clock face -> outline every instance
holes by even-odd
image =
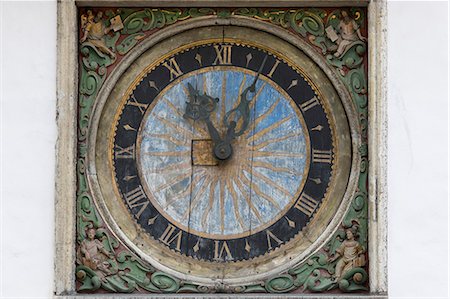
[[[321,206],[331,179],[334,160],[333,130],[328,120],[327,112],[320,95],[305,75],[272,52],[247,44],[228,42],[212,42],[181,49],[162,59],[139,79],[120,106],[110,147],[115,183],[121,198],[136,222],[152,238],[168,248],[187,256],[208,261],[241,261],[263,255],[287,243],[306,227]],[[224,156],[216,153],[224,143],[230,152]]]
[[[89,153],[89,178],[98,206],[111,229],[126,246],[151,265],[182,279],[205,282],[215,278],[231,284],[256,281],[302,260],[323,244],[324,231],[331,231],[345,208],[345,195],[350,174],[352,154],[350,132],[345,111],[335,88],[322,70],[298,48],[273,35],[247,28],[231,26],[210,26],[179,33],[150,46],[132,59],[124,58],[123,67],[118,66],[106,84],[93,117],[91,139],[94,144]]]

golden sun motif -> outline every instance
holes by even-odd
[[[138,163],[144,182],[144,187],[151,200],[160,213],[180,227],[204,237],[217,238],[235,238],[259,231],[269,226],[280,218],[296,201],[303,186],[309,164],[309,140],[301,113],[287,94],[267,77],[259,81],[250,103],[251,121],[245,133],[232,141],[234,155],[226,161],[217,161],[215,165],[192,165],[193,141],[210,139],[206,126],[203,122],[184,119],[183,113],[188,96],[187,83],[197,84],[201,79],[203,92],[220,99],[215,112],[211,116],[211,120],[222,136],[225,134],[224,120],[226,113],[239,105],[238,97],[253,78],[254,72],[230,67],[217,69],[207,68],[188,77],[174,82],[161,92],[152,109],[147,110],[140,133]],[[242,127],[242,118],[238,118],[237,128]]]

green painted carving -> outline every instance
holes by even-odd
[[[136,33],[126,37],[117,47],[117,50],[119,54],[124,55],[137,44],[139,40],[145,37],[145,34],[141,33]]]
[[[314,292],[324,292],[335,289],[345,292],[366,291],[368,276],[366,271],[368,206],[367,201],[368,152],[367,141],[367,82],[365,71],[366,40],[358,29],[365,24],[365,13],[361,8],[339,9],[333,11],[322,9],[275,9],[241,8],[236,9],[186,8],[182,9],[122,9],[101,11],[94,15],[90,10],[81,15],[80,56],[77,183],[77,261],[76,274],[79,292],[94,292],[101,289],[111,292],[131,293],[137,291],[155,293],[211,293],[215,292],[236,293],[284,293],[296,290]],[[179,280],[149,266],[122,246],[105,227],[95,208],[87,182],[85,170],[87,143],[86,137],[93,104],[101,87],[119,55],[125,55],[142,40],[156,30],[184,20],[207,16],[226,18],[237,16],[261,20],[280,26],[298,34],[323,54],[329,65],[335,68],[343,83],[347,86],[359,114],[362,137],[362,145],[359,150],[361,161],[358,189],[340,227],[327,244],[307,260],[287,271],[258,284],[229,287],[222,284],[207,286]],[[346,25],[347,35],[341,32]],[[343,256],[346,249],[351,249]]]
[[[87,290],[92,291],[102,288],[113,292],[130,293],[138,289],[142,289],[147,291],[156,293],[165,292],[170,293],[177,292],[180,287],[180,282],[176,279],[162,272],[154,272],[154,270],[145,267],[132,256],[125,252],[121,252],[116,259],[107,260],[110,265],[111,272],[106,275],[83,265],[78,265],[76,269],[77,279],[82,283],[78,290],[83,291]]]
[[[114,35],[105,35],[105,42],[106,46],[112,50],[112,52],[115,52],[116,43],[120,37],[120,33],[119,32],[115,32]]]
[[[146,9],[139,11],[128,9],[123,9],[120,13],[120,15],[123,20],[124,27],[121,32],[123,34],[131,34],[148,31],[154,29],[160,28],[188,18],[192,18],[215,14],[215,10],[207,8],[192,8],[188,9]]]
[[[287,274],[285,274],[273,278],[267,281],[265,285],[265,287],[268,292],[275,293],[281,293],[288,292],[296,288],[294,284],[294,279],[291,275]]]

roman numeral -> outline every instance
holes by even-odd
[[[295,206],[295,208],[296,208],[308,216],[311,217],[318,205],[318,203],[315,199],[308,195],[304,193],[303,192]]]
[[[331,164],[332,162],[332,154],[331,150],[318,150],[314,149],[312,150],[313,162],[318,163],[327,163]]]
[[[141,185],[138,186],[138,187],[132,190],[124,195],[126,201],[130,209],[131,210],[137,207],[141,207],[139,211],[135,216],[139,219],[141,215],[149,203],[142,189]]]
[[[177,62],[174,57],[171,58],[167,61],[169,62],[164,62],[162,65],[168,69],[170,73],[170,81],[172,81],[176,78],[183,74]]]
[[[270,71],[267,75],[268,77],[272,78],[273,73],[274,73],[278,66],[280,62],[277,58],[275,62],[275,63]]]
[[[303,112],[305,112],[314,107],[318,105],[320,105],[319,101],[315,95],[313,98],[301,104],[300,107]]]
[[[231,64],[231,60],[232,46],[230,45],[214,45],[214,48],[217,56],[213,63],[213,65],[219,64],[224,65],[229,65]]]
[[[120,158],[125,159],[134,159],[135,157],[135,146],[134,144],[128,147],[124,148],[120,147],[122,146],[116,145],[116,146],[114,154],[116,159]]]
[[[150,104],[139,103],[136,99],[134,95],[133,94],[129,100],[128,99],[127,105],[135,106],[136,107],[140,110],[141,114],[144,114],[145,112],[145,111],[149,105]]]
[[[283,243],[283,241],[281,240],[271,232],[268,230],[266,230],[267,239],[268,247],[268,251],[272,250],[273,249],[271,241],[272,239],[276,241],[278,244],[279,245]]]
[[[174,226],[170,224],[168,224],[168,225],[163,233],[160,237],[159,240],[163,243],[169,246],[176,240],[176,244],[175,248],[177,251],[181,251],[181,246],[182,232],[180,229],[174,236],[174,233],[177,228]]]
[[[233,258],[231,254],[230,250],[226,241],[223,241],[222,246],[220,246],[221,241],[215,241],[215,248],[214,255],[214,259],[218,261],[222,259],[222,255],[223,255],[225,251],[226,255],[225,259],[230,260],[234,259]]]

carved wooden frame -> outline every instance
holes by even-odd
[[[386,0],[372,0],[368,1],[354,0],[288,0],[278,1],[256,0],[236,0],[229,2],[221,2],[209,0],[175,0],[157,1],[107,0],[87,1],[61,0],[58,4],[58,42],[57,95],[57,115],[58,137],[56,147],[57,152],[55,212],[55,280],[54,295],[59,298],[72,298],[80,296],[94,298],[100,296],[81,294],[77,295],[75,281],[76,239],[76,187],[77,134],[78,62],[78,22],[77,8],[88,6],[121,6],[174,7],[178,6],[197,7],[286,7],[368,6],[369,55],[368,94],[369,125],[368,130],[369,162],[370,160],[368,197],[369,211],[369,278],[370,294],[357,296],[342,295],[343,297],[362,298],[379,298],[387,296],[387,185],[386,181],[387,159],[386,44]],[[117,298],[134,298],[140,296],[118,294],[110,296]],[[308,298],[329,298],[329,295],[307,295]],[[276,296],[257,294],[255,298]],[[187,295],[169,295],[175,297],[190,297]],[[290,297],[295,295],[277,295],[285,297]],[[195,295],[196,298],[209,295]],[[243,297],[250,298],[248,294]]]

